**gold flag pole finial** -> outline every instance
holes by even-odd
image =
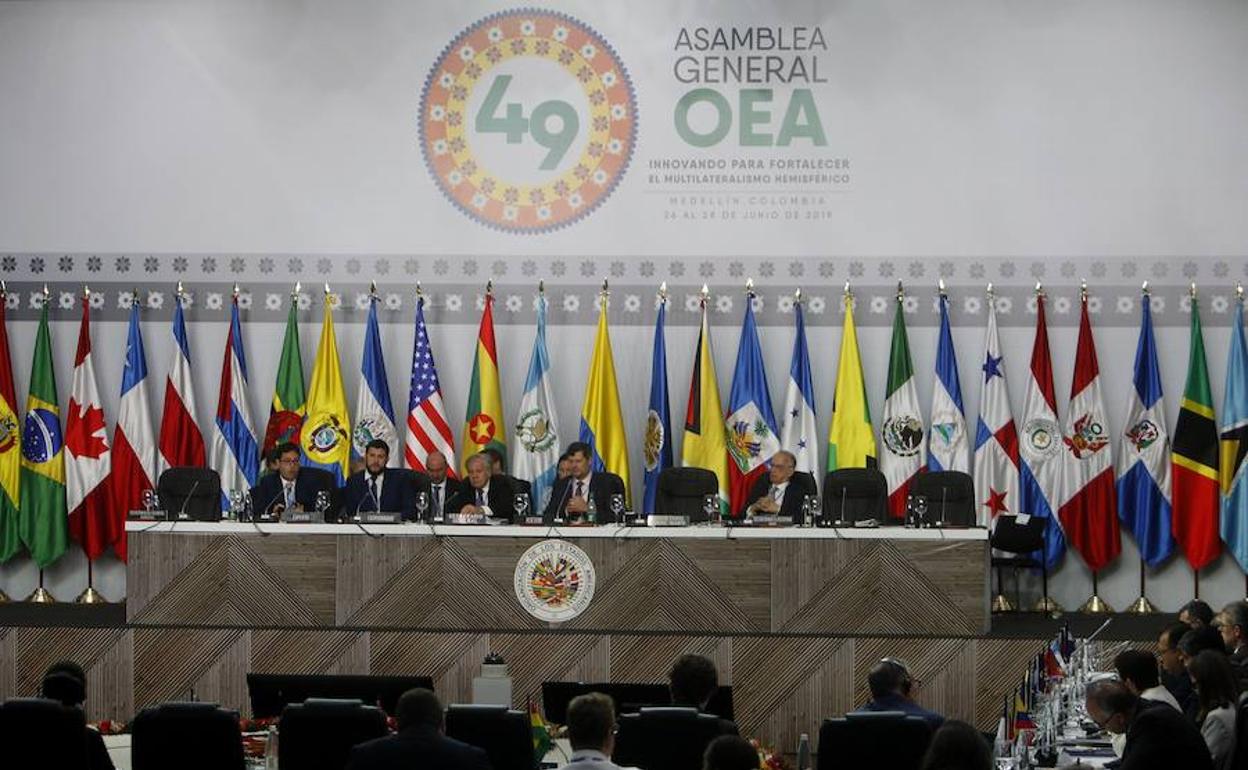
[[[995,294],[994,285],[992,282],[989,282],[986,287],[986,293],[987,297],[991,300],[995,298]]]
[[[544,298],[545,294],[544,279],[539,279],[539,285],[538,289],[539,293],[539,296]]]
[[[180,279],[176,285],[175,295],[179,304],[182,302],[184,294],[184,288],[183,283]],[[45,290],[46,292],[46,285]]]
[[[700,294],[700,306],[705,307],[708,301],[709,297],[709,290],[708,285],[704,283],[701,289]]]
[[[666,281],[663,281],[660,286],[658,292],[658,296],[659,300],[662,304],[666,304],[668,299],[668,289]]]
[[[602,282],[602,286],[600,292],[600,296],[606,298],[610,295],[608,281],[605,277]]]
[[[236,281],[233,285],[232,294],[234,300],[236,301],[238,298],[240,293],[240,289],[239,285]]]
[[[83,297],[84,301],[89,303],[91,295],[91,293],[88,285],[84,283],[83,292]]]
[[[1189,288],[1189,293],[1192,299],[1195,300],[1197,296],[1197,287],[1195,282],[1191,282]]]
[[[422,284],[418,281],[415,287],[415,292],[418,302],[423,300],[423,291]]]
[[[795,304],[802,304],[802,290],[800,287],[795,290],[794,298]]]
[[[326,280],[323,287],[323,292],[326,299],[328,299],[329,295],[331,294],[331,290],[330,286]]]
[[[1043,282],[1037,281],[1035,285],[1034,293],[1037,298],[1041,298],[1047,295],[1045,293],[1042,283]]]
[[[492,279],[487,281],[486,292],[486,298],[492,298],[493,290],[493,286]]]
[[[848,279],[845,282],[843,292],[844,297],[851,298],[853,295],[850,282]]]
[[[1,298],[7,295],[7,281],[0,279],[0,298]]]
[[[370,281],[370,285],[369,294],[371,300],[377,299],[377,289],[375,280]]]
[[[1244,296],[1244,291],[1242,283],[1237,282],[1236,287],[1236,293],[1237,301],[1242,303]]]

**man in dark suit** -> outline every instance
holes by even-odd
[[[433,451],[428,454],[425,461],[425,469],[431,481],[430,498],[431,511],[446,511],[446,504],[462,489],[462,482],[458,479],[448,476],[448,464],[445,455],[438,451]]]
[[[596,523],[614,523],[615,517],[611,510],[611,496],[625,492],[622,480],[618,475],[604,471],[594,471],[592,465],[592,450],[588,444],[579,441],[569,444],[566,455],[569,474],[555,483],[544,513],[547,524],[553,522],[557,512],[562,511],[568,523],[586,523],[590,499],[594,502]]]
[[[872,699],[857,711],[862,712],[900,712],[924,719],[934,731],[944,723],[944,717],[919,705],[913,699],[916,682],[905,663],[896,658],[887,657],[881,659],[868,674],[868,685],[872,695]]]
[[[803,499],[810,491],[802,486],[794,477],[796,466],[796,456],[787,450],[780,450],[773,455],[768,474],[758,477],[746,498],[747,504],[743,509],[737,512],[739,519],[749,515],[765,514],[774,516],[778,515],[792,517],[794,524],[801,524],[801,510]]]
[[[345,486],[345,496],[344,511],[348,517],[361,511],[393,513],[400,512],[404,520],[413,520],[415,516],[415,491],[408,474],[398,469],[387,468],[389,447],[385,440],[375,439],[366,444],[364,460],[365,467],[350,476]]]
[[[504,523],[510,523],[514,517],[513,490],[504,475],[491,475],[491,465],[490,458],[484,454],[477,454],[467,459],[467,484],[453,497],[446,504],[447,513],[484,513],[489,519]]]
[[[718,688],[717,670],[713,662],[707,657],[694,654],[685,654],[677,659],[669,672],[669,688],[673,706],[695,707],[699,712],[703,712]],[[734,721],[720,718],[720,734],[735,735],[740,733]]]
[[[325,476],[312,469],[303,468],[300,463],[301,452],[298,446],[292,443],[284,443],[273,449],[277,457],[277,472],[264,475],[250,491],[254,516],[258,517],[267,514],[280,514],[288,509],[294,511],[315,510],[318,492],[326,491],[330,496],[330,507],[326,512],[326,521],[332,521],[336,514],[333,491],[325,482]]]
[[[41,686],[41,697],[58,701],[68,708],[82,709],[86,696],[86,674],[80,665],[72,661],[65,660],[54,664],[46,670]],[[101,734],[95,728],[85,726],[89,770],[115,770]]]
[[[1170,706],[1141,699],[1129,691],[1125,685],[1117,681],[1099,681],[1087,686],[1086,705],[1088,716],[1101,728],[1112,734],[1126,736],[1119,770],[1169,770],[1180,767],[1186,770],[1214,770],[1209,750],[1200,732],[1190,720]]]
[[[411,768],[437,768],[441,770],[490,770],[491,766],[486,753],[483,749],[444,736],[444,712],[441,703],[431,690],[416,688],[403,693],[396,706],[397,734],[368,741],[353,747],[345,770],[407,770]]]

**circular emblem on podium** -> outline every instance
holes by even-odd
[[[540,620],[557,623],[571,620],[583,612],[592,600],[595,588],[596,574],[593,563],[584,551],[572,543],[556,538],[535,543],[521,556],[514,572],[514,589],[521,606],[530,614]]]

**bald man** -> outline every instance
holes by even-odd
[[[446,503],[462,489],[462,482],[448,475],[448,465],[446,457],[440,451],[433,451],[428,454],[425,461],[425,469],[430,478],[431,484],[430,511],[446,511]]]

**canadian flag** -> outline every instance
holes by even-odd
[[[92,363],[89,316],[89,294],[83,293],[82,315],[65,430],[65,473],[69,531],[72,537],[81,544],[89,560],[94,560],[120,539],[124,530],[124,514],[116,516],[109,489],[110,453],[105,420]]]

